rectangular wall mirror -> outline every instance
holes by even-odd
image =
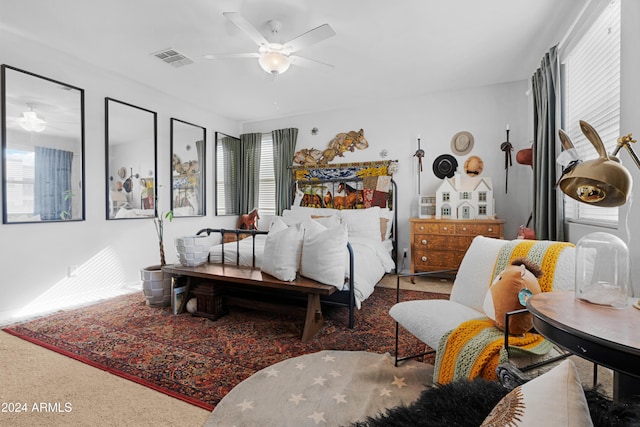
[[[105,98],[105,117],[107,210],[106,215],[107,219],[142,218],[155,217],[156,213],[157,113],[152,111],[110,98]]]
[[[240,139],[216,131],[215,161],[216,165],[216,215],[235,215],[239,214],[239,191],[238,193],[240,175],[241,147]]]
[[[171,207],[174,217],[187,216],[205,216],[205,178],[206,128],[172,118],[171,118],[171,154],[172,162],[171,167],[172,175],[171,198]]]
[[[3,64],[1,68],[2,118],[3,201],[3,223],[43,222],[79,220],[85,220],[84,189],[84,90],[73,86]]]

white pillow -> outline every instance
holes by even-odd
[[[321,283],[332,285],[342,289],[344,285],[347,256],[347,230],[342,224],[331,228],[327,228],[313,220],[308,220],[304,235],[300,270],[300,274],[305,277],[315,280]]]
[[[320,215],[312,215],[310,218],[327,228],[332,228],[337,226],[341,224],[341,218],[336,215],[330,215],[326,216]]]
[[[355,209],[341,210],[340,215],[342,222],[347,228],[349,238],[358,237],[367,238],[371,239],[374,235],[380,237],[381,233],[380,224],[380,207],[371,207],[373,208],[361,209]]]
[[[299,265],[304,228],[302,224],[297,224],[293,226],[283,229],[280,219],[274,221],[265,241],[264,254],[261,269],[264,272],[273,276],[282,281],[291,281],[295,280]]]
[[[573,361],[567,359],[548,372],[514,389],[501,400],[483,422],[482,426],[506,425],[529,426],[551,426],[584,427],[593,426],[587,403],[577,371]]]

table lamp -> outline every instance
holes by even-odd
[[[625,204],[632,187],[632,178],[628,170],[621,164],[616,156],[622,147],[626,148],[639,169],[640,163],[630,144],[634,141],[631,134],[618,138],[616,148],[612,155],[607,154],[605,146],[595,129],[585,121],[580,121],[581,130],[592,144],[598,154],[598,158],[586,161],[580,160],[568,135],[559,129],[559,137],[565,150],[558,159],[558,163],[563,163],[563,172],[558,184],[561,190],[570,197],[580,202],[596,206],[609,207],[621,206]],[[629,254],[627,246],[621,239],[609,233],[598,232],[585,235],[576,245],[576,274],[575,295],[577,299],[596,304],[619,308],[627,306],[630,272]]]
[[[620,164],[619,160],[616,156],[623,146],[627,149],[636,164],[640,169],[640,162],[630,145],[634,141],[631,134],[618,138],[617,146],[612,155],[608,155],[601,139],[593,127],[586,122],[580,121],[581,130],[594,147],[600,157],[583,162],[575,156],[564,156],[572,160],[564,168],[558,184],[561,190],[570,197],[578,201],[596,206],[609,207],[621,206],[625,204],[632,187],[632,178],[628,170]],[[575,150],[570,138],[563,130],[559,130],[559,136],[565,150]]]

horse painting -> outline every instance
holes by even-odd
[[[355,188],[349,185],[344,182],[341,182],[338,188],[338,192],[343,192],[347,195],[343,196],[344,200],[343,207],[347,209],[352,209],[356,208],[358,204],[364,203],[364,198],[363,191]],[[334,205],[337,205],[336,199],[339,197],[337,195],[334,199]]]

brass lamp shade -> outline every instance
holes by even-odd
[[[624,205],[631,190],[632,184],[632,177],[626,168],[620,164],[618,159],[612,155],[608,155],[601,139],[593,127],[581,119],[580,124],[582,132],[592,144],[598,153],[598,158],[579,163],[564,172],[558,183],[561,190],[570,197],[580,202],[603,207],[614,207]],[[572,149],[573,145],[565,131],[559,130],[559,136],[565,150]]]
[[[632,187],[632,179],[627,169],[615,161],[605,157],[600,157],[593,160],[586,161],[577,165],[570,171],[563,175],[559,182],[560,189],[567,195],[575,200],[595,206],[608,207],[621,206],[625,204]]]

